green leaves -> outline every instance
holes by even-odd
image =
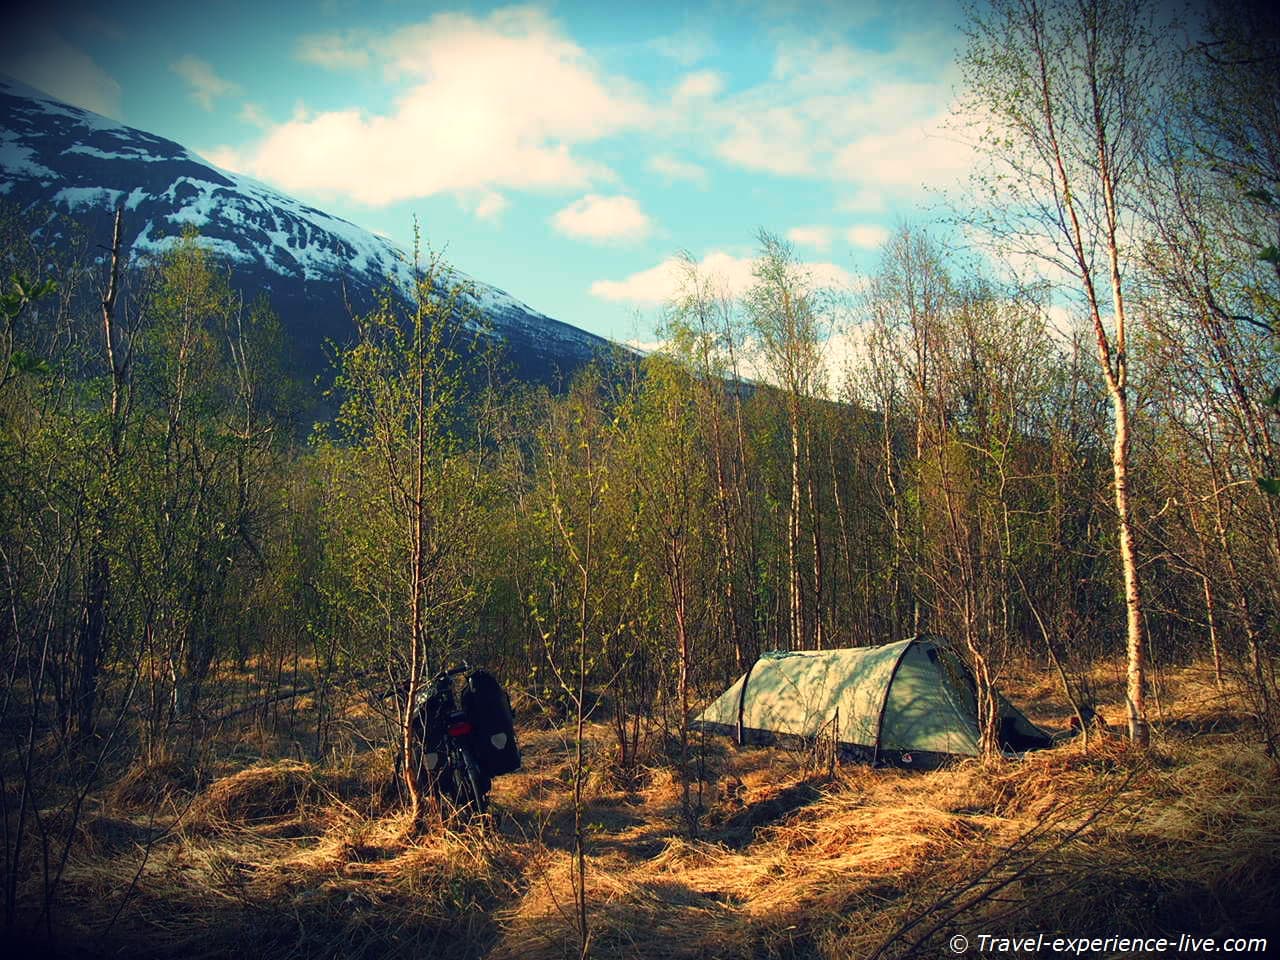
[[[0,311],[7,321],[13,322],[28,305],[53,294],[58,287],[55,280],[48,278],[42,281],[29,280],[17,272],[12,272],[4,293],[0,295]]]
[[[37,376],[44,376],[50,373],[52,368],[46,360],[25,350],[15,350],[11,357],[10,361],[13,368],[20,372]]]

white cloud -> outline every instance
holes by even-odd
[[[816,380],[821,392],[829,384],[845,382],[847,370],[856,366],[866,357],[865,332],[857,327],[850,332],[837,330],[829,333],[819,346],[820,372]],[[759,383],[778,383],[761,343],[757,338],[747,335],[735,342],[734,357],[737,375]],[[623,341],[626,345],[644,354],[658,353],[671,349],[671,340],[638,337]]]
[[[264,112],[260,106],[251,102],[245,102],[238,115],[238,118],[248,124],[264,129],[271,126],[271,120]]]
[[[296,49],[296,55],[299,60],[335,70],[356,70],[366,68],[371,63],[371,56],[368,48],[349,38],[334,34],[308,34],[299,38]]]
[[[849,228],[846,232],[846,239],[851,245],[868,249],[874,249],[880,247],[888,240],[889,234],[888,230],[879,225],[871,224],[860,224]]]
[[[243,159],[237,150],[227,145],[221,145],[213,148],[197,151],[197,153],[215,166],[235,172],[244,172],[245,166]]]
[[[658,305],[673,299],[679,291],[686,268],[680,258],[670,257],[653,267],[636,273],[620,281],[599,280],[592,283],[590,291],[594,296],[611,301],[623,301],[646,305]],[[717,250],[706,256],[698,266],[699,272],[716,279],[735,295],[749,287],[751,282],[751,260],[737,257]]]
[[[659,154],[650,158],[649,165],[651,169],[665,177],[668,181],[683,180],[701,184],[705,184],[707,180],[706,170],[701,166],[692,162],[684,161],[667,154]]]
[[[842,290],[849,291],[862,289],[865,285],[864,278],[856,277],[843,268],[836,264],[828,262],[810,262],[802,265],[803,269],[807,271],[814,286],[819,289]]]
[[[649,354],[654,353],[663,349],[669,345],[669,341],[658,339],[649,339],[631,338],[622,341],[625,346],[644,354]]]
[[[1073,307],[1064,304],[1052,303],[1044,311],[1047,331],[1056,342],[1062,344],[1070,343],[1075,335],[1079,333],[1091,334],[1093,332],[1088,320],[1088,313],[1080,307]],[[1086,339],[1086,345],[1090,342]]]
[[[953,186],[962,180],[973,167],[977,157],[973,146],[947,129],[950,112],[941,112],[923,121],[909,121],[889,130],[856,138],[838,151],[833,160],[833,173],[838,177],[862,183],[868,182],[901,190],[915,190],[925,185],[938,187]]]
[[[482,192],[471,208],[477,218],[483,220],[496,220],[509,205],[507,199],[501,194],[495,191],[490,190]]]
[[[733,361],[735,365],[734,375],[759,383],[778,384],[761,343],[757,338],[747,335],[738,339],[734,346]],[[655,353],[671,348],[671,340],[657,340],[648,344],[647,353]],[[823,367],[825,372],[825,348],[823,352]],[[644,350],[644,345],[641,341],[637,346]]]
[[[9,75],[53,97],[76,106],[116,119],[122,119],[120,84],[108,74],[87,54],[63,40],[61,36],[46,27],[27,23],[7,24],[4,39],[0,41],[0,63]]]
[[[808,142],[808,132],[802,119],[790,108],[778,107],[758,116],[743,116],[734,121],[731,134],[717,146],[717,153],[723,158],[742,167],[781,175],[800,175],[810,173],[813,169]]]
[[[600,280],[593,282],[589,291],[596,297],[612,301],[621,301],[650,306],[663,304],[675,298],[688,268],[678,257],[671,257],[658,264],[618,281]],[[753,268],[756,261],[749,257],[738,257],[723,251],[712,251],[697,264],[699,276],[704,276],[719,284],[730,296],[740,296],[754,284]],[[843,268],[830,262],[801,263],[801,268],[807,271],[815,287],[853,289],[859,282]]]
[[[825,251],[830,248],[833,237],[833,230],[827,226],[798,226],[788,231],[786,235],[788,240],[800,246],[806,246]]]
[[[943,111],[952,98],[954,38],[945,29],[910,27],[888,35],[886,45],[873,47],[837,36],[838,31],[803,34],[792,25],[770,31],[776,42],[772,67],[767,79],[729,94],[718,90],[713,100],[673,99],[672,125],[686,141],[702,141],[729,165],[784,176],[810,176],[850,185],[842,200],[862,212],[883,209],[887,203],[915,199],[923,185],[951,184],[972,158],[954,138],[942,134]],[[680,86],[695,89],[715,76],[707,70],[688,75]],[[847,37],[862,36],[850,20]]]
[[[376,44],[389,75],[410,79],[411,84],[388,114],[369,114],[353,109],[325,112],[309,118],[297,118],[270,131],[253,158],[253,172],[290,190],[335,191],[374,206],[438,193],[507,188],[524,189],[580,187],[609,173],[573,154],[572,146],[652,122],[652,112],[626,82],[605,75],[540,9],[511,6],[480,20],[464,14],[442,13],[421,24],[402,29]]]
[[[866,324],[853,324],[832,333],[827,343],[825,358],[827,371],[832,383],[842,383],[846,381],[849,371],[854,370],[865,362],[868,356],[868,339],[870,331]]]
[[[482,219],[491,219],[496,217],[507,207],[508,203],[502,195],[495,192],[489,192],[476,207],[476,215]]]
[[[702,100],[712,98],[723,90],[723,81],[719,74],[709,69],[687,74],[683,77],[673,92],[673,100],[678,103],[694,100]]]
[[[1080,279],[1073,255],[1065,243],[1054,236],[1038,231],[1028,233],[997,236],[978,226],[967,226],[964,231],[965,239],[973,246],[985,252],[990,265],[998,276],[1019,284],[1033,285],[1046,283],[1056,289],[1074,292],[1080,290]]]
[[[986,265],[999,280],[1020,286],[1047,288],[1051,296],[1041,307],[1047,332],[1058,345],[1068,344],[1074,335],[1083,333],[1087,343],[1091,343],[1093,334],[1089,309],[1083,296],[1081,280],[1071,254],[1050,236],[1038,232],[1016,236],[997,237],[976,226],[968,226],[963,232],[966,242],[985,255]],[[1104,326],[1113,329],[1114,316],[1104,287],[1100,306]]]
[[[219,76],[208,62],[188,54],[170,65],[170,69],[189,83],[191,97],[207,111],[211,111],[217,98],[239,92],[240,86]]]
[[[559,211],[551,219],[556,230],[568,236],[590,240],[637,239],[647,234],[651,228],[650,218],[643,212],[633,198],[621,195],[609,197],[591,194],[578,200]]]

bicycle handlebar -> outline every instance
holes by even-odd
[[[432,678],[432,682],[436,682],[450,678],[464,673],[471,668],[465,661],[460,665],[451,669],[443,670],[438,673]]]
[[[428,680],[422,681],[419,690],[419,696],[424,697],[430,694],[430,687],[438,684],[443,681],[466,672],[472,668],[464,661],[461,665],[439,672]],[[377,696],[377,700],[385,700],[395,696],[399,693],[403,695],[407,689],[408,681]]]

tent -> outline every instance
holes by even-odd
[[[767,652],[693,722],[696,728],[737,736],[739,743],[767,743],[835,735],[843,756],[875,762],[894,761],[919,766],[934,766],[950,756],[976,756],[980,752],[975,687],[971,673],[944,641],[933,637],[917,637],[883,646],[822,651]],[[1020,712],[1000,696],[1002,747],[1009,753],[1050,746],[1052,738],[1032,723]]]

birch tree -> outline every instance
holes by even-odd
[[[980,222],[1006,251],[1036,257],[1067,276],[1088,315],[1113,415],[1112,482],[1127,625],[1127,714],[1130,739],[1143,746],[1150,740],[1144,690],[1147,657],[1142,588],[1131,493],[1130,333],[1128,260],[1133,236],[1132,212],[1140,156],[1150,128],[1160,66],[1150,7],[1145,0],[1080,0],[1056,5],[1037,0],[997,0],[985,9],[972,8],[963,65],[971,113],[988,118],[981,144],[991,172],[980,182],[988,210]]]
[[[412,763],[415,707],[419,692],[441,652],[436,637],[447,636],[472,597],[464,558],[474,544],[476,490],[472,475],[460,453],[458,418],[462,415],[463,383],[458,362],[460,338],[474,312],[463,286],[440,256],[433,254],[419,274],[407,317],[397,301],[388,296],[380,308],[359,321],[357,342],[340,356],[335,386],[343,398],[336,425],[339,434],[354,445],[352,464],[376,465],[382,491],[367,513],[389,517],[393,541],[372,545],[374,565],[389,557],[390,596],[384,599],[385,630],[394,645],[387,653],[397,688],[403,690],[398,728],[404,782],[416,820],[422,803]]]
[[[807,644],[804,611],[805,601],[801,562],[801,543],[804,479],[808,474],[808,404],[820,385],[822,369],[822,351],[825,341],[823,322],[810,279],[795,258],[793,248],[766,231],[759,232],[761,254],[754,270],[755,283],[746,296],[746,309],[766,365],[785,397],[790,447],[790,497],[787,524],[788,623],[791,649],[804,649]]]

